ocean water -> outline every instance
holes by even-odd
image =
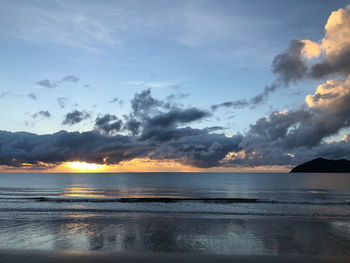
[[[314,174],[260,173],[247,174],[233,173],[169,173],[67,174],[43,174],[0,174],[0,249],[28,249],[133,252],[185,252],[227,254],[271,254],[350,255],[350,174]]]

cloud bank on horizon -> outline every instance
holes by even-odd
[[[117,164],[137,158],[144,158],[163,161],[170,160],[186,165],[200,168],[219,167],[293,165],[318,157],[341,159],[350,159],[350,136],[344,136],[340,141],[331,138],[350,127],[350,5],[331,13],[325,26],[325,36],[317,42],[306,39],[298,40],[291,40],[289,47],[283,53],[276,55],[272,62],[272,71],[276,77],[273,83],[266,85],[262,91],[249,99],[238,99],[210,105],[206,108],[181,105],[182,94],[173,94],[161,100],[154,97],[150,88],[135,93],[131,103],[130,113],[119,116],[112,112],[93,118],[93,114],[83,109],[77,109],[65,114],[62,125],[72,126],[90,119],[94,119],[94,126],[91,131],[81,132],[60,131],[52,134],[39,135],[35,133],[0,131],[0,164],[12,167],[23,167],[29,164],[38,167],[43,163],[55,165],[70,161],[78,161],[102,164]],[[323,80],[323,84],[318,85],[313,94],[307,95],[303,104],[285,111],[275,111],[251,124],[247,131],[228,136],[224,133],[225,127],[220,126],[196,127],[196,124],[214,119],[219,108],[238,109],[248,107],[255,108],[268,100],[269,96],[279,90],[288,88],[297,83],[310,80]],[[55,82],[45,79],[38,81],[37,85],[47,89],[54,89],[65,83],[76,83],[81,80],[75,75],[68,75]],[[51,117],[51,113],[45,109],[30,116],[36,120]],[[65,109],[68,98],[60,97],[56,100],[61,108]],[[31,99],[36,100],[36,94],[28,94]],[[111,97],[110,102],[117,102],[117,98]]]

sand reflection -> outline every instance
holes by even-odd
[[[350,242],[348,232],[339,229],[349,224],[347,220],[313,220],[309,219],[264,217],[258,218],[243,218],[195,217],[183,216],[174,218],[170,215],[139,213],[124,213],[120,212],[102,215],[86,214],[67,214],[54,218],[28,219],[1,221],[0,236],[0,248],[7,248],[94,251],[98,250],[120,252],[167,252],[232,254],[296,254],[319,255],[349,255],[348,247]]]

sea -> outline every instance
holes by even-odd
[[[68,173],[1,173],[0,178],[0,249],[63,251],[104,251],[126,253],[150,253],[155,252],[228,254],[233,255],[335,255],[350,256],[350,174],[273,173]]]

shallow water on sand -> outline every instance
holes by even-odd
[[[350,239],[350,174],[245,174],[211,173],[139,173],[137,174],[0,174],[0,249],[34,249],[63,250],[133,252],[198,252],[224,254],[294,254],[317,255],[349,255]]]

